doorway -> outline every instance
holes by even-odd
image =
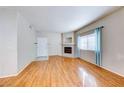
[[[48,45],[47,38],[38,37],[37,40],[37,59],[42,59],[40,60],[44,59],[48,59]]]

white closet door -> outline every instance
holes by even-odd
[[[48,47],[47,38],[43,38],[39,37],[37,39],[37,57],[44,57],[48,56]]]

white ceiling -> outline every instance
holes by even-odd
[[[120,7],[100,6],[24,6],[20,7],[16,7],[22,14],[36,29],[36,30],[41,31],[45,31],[62,32],[66,32],[73,31],[85,26],[86,25],[98,19],[115,10]]]

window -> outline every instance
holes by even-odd
[[[90,34],[83,36],[78,37],[78,48],[84,50],[95,50],[96,48],[96,35],[97,34],[94,33]]]

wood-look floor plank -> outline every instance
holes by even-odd
[[[110,87],[120,87],[124,86],[124,77],[122,77],[106,70],[90,63],[84,61],[80,59],[74,58],[68,58],[57,56],[51,56],[48,61],[39,61],[33,62],[24,70],[17,76],[13,77],[3,78],[0,79],[0,87],[16,87],[14,86],[21,87],[75,87],[97,87],[101,86]]]

